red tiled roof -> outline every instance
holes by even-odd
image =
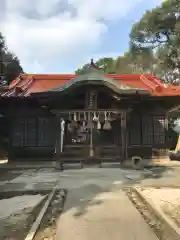
[[[46,91],[50,89],[63,86],[66,82],[70,80],[76,76],[75,74],[22,74],[10,84],[8,89],[9,90],[1,94],[1,96],[27,96],[35,92],[39,92]],[[152,96],[173,96],[180,95],[180,86],[177,86],[170,84],[166,86],[158,79],[154,75],[126,74],[121,75],[119,74],[109,74],[105,76],[112,78],[119,83],[128,85],[132,87],[138,88],[150,91]]]

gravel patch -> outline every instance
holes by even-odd
[[[179,205],[175,206],[172,208],[171,209],[167,208],[163,208],[164,213],[166,214],[171,218],[172,218],[179,228],[180,226],[180,203]]]
[[[35,236],[34,240],[43,240],[47,239],[50,240],[54,240],[56,235],[56,223],[61,214],[63,210],[64,205],[67,193],[66,190],[58,189],[57,189],[47,209],[41,222],[38,230]]]
[[[142,188],[140,189],[146,197],[152,199],[153,202],[157,204],[162,208],[165,207],[170,209],[170,210],[179,205],[180,201],[180,188],[170,188],[166,187],[168,188]]]
[[[158,218],[155,212],[152,211],[149,207],[137,193],[133,188],[125,188],[124,190],[129,198],[133,203],[137,209],[141,214],[145,220],[153,230],[159,239],[160,240],[177,240],[169,229],[167,225]]]
[[[154,188],[149,188],[145,189],[141,189],[141,190],[148,200],[148,198],[161,208],[165,214],[169,216],[172,220],[174,220],[176,224],[180,227],[180,188],[158,188],[160,189]]]

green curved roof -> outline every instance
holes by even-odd
[[[129,86],[125,84],[121,84],[121,83],[114,80],[105,76],[101,71],[94,68],[92,69],[88,69],[85,74],[78,75],[74,78],[70,80],[62,86],[60,87],[58,87],[48,90],[48,92],[59,92],[67,90],[69,90],[72,88],[77,87],[83,85],[102,85],[106,86],[116,92],[120,92],[137,91],[144,91],[143,89],[135,88]]]
[[[84,84],[82,83],[96,84],[101,82],[103,84],[107,85],[111,85],[117,88],[121,88],[122,90],[129,89],[133,89],[127,85],[118,83],[114,80],[110,78],[106,77],[103,75],[97,72],[91,72],[93,73],[89,73],[81,75],[78,76],[73,79],[72,79],[65,84],[62,88],[64,91],[67,87],[68,88],[75,84],[80,83]]]
[[[75,87],[79,87],[85,85],[100,85],[105,86],[109,88],[115,92],[121,94],[136,94],[137,92],[143,94],[149,94],[149,91],[143,89],[137,88],[132,87],[125,84],[120,83],[120,82],[105,76],[103,72],[92,65],[86,69],[84,73],[85,74],[80,74],[75,77],[67,82],[62,86],[47,90],[48,91],[41,92],[42,94],[48,93],[46,94],[64,93],[67,91],[73,91]]]

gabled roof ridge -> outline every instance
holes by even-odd
[[[164,87],[164,85],[162,89],[162,86],[158,83],[160,82],[152,81],[153,80],[146,77],[146,76],[142,74],[140,77],[140,81],[142,81],[144,85],[151,89],[151,91],[155,91],[158,92],[162,91],[162,90]]]
[[[163,88],[165,88],[165,85],[158,79],[157,78],[155,75],[151,75],[149,76],[151,81],[152,81],[156,84]]]
[[[19,94],[16,88],[22,88],[21,95],[26,96],[33,92],[41,92],[49,90],[54,88],[61,87],[77,76],[76,74],[20,74],[20,76],[15,79],[9,86],[8,91],[0,95],[3,96],[15,96],[15,95],[19,96]],[[180,86],[177,86],[170,84],[166,86],[156,76],[152,74],[104,74],[105,77],[110,78],[114,80],[119,84],[125,84],[131,87],[147,90],[151,91],[153,96],[157,96],[180,95]]]
[[[8,89],[12,89],[16,87],[20,82],[24,80],[21,76],[20,74],[17,78],[12,81],[8,87],[10,88]]]
[[[65,76],[65,78],[69,77],[67,78],[72,78],[76,76],[75,74],[23,74],[22,76],[23,78],[32,77],[38,80],[49,80],[50,78],[57,79],[57,80],[60,79],[64,79]]]

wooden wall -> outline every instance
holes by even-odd
[[[9,140],[10,138],[9,147],[9,159],[28,157],[29,158],[46,158],[48,159],[53,157],[54,150],[56,137],[56,118],[50,114],[49,114],[41,109],[31,109],[28,113],[26,109],[20,109],[18,115],[11,112],[11,116],[9,116]]]
[[[127,128],[128,156],[129,158],[136,155],[138,156],[147,157],[157,157],[162,156],[167,154],[168,143],[167,134],[168,136],[167,121],[166,114],[164,113],[152,112],[146,113],[142,112],[140,113],[133,113],[129,114],[127,124]]]
[[[52,159],[57,138],[60,133],[60,126],[58,118],[50,113],[47,109],[40,108],[32,106],[28,107],[19,106],[19,107],[15,109],[9,108],[9,112],[6,113],[9,127],[9,159],[31,157],[35,159],[40,157],[44,159]],[[127,157],[129,158],[136,155],[144,157],[159,156],[165,154],[168,147],[167,142],[167,122],[166,113],[162,110],[160,111],[154,108],[154,112],[141,110],[132,112],[127,114],[126,137]]]
[[[58,132],[60,135],[59,123],[56,122],[57,118],[54,116],[49,115],[43,116],[32,116],[32,113],[31,116],[17,116],[12,118],[10,122],[10,157],[14,158],[27,157],[32,157],[36,158],[40,157],[51,158],[52,159]],[[136,155],[146,157],[159,156],[165,154],[167,147],[167,138],[166,119],[165,115],[144,114],[140,114],[130,113],[127,119],[127,127],[126,131],[127,137],[127,157],[129,158]]]

